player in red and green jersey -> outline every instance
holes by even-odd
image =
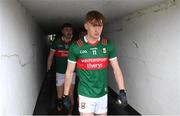
[[[107,94],[107,68],[109,60],[117,59],[116,58],[116,56],[114,47],[111,42],[111,41],[104,39],[99,38],[96,42],[92,44],[88,42],[88,41],[85,35],[84,38],[81,39],[77,41],[77,43],[72,44],[69,50],[70,54],[69,53],[68,61],[72,63],[76,63],[77,65],[77,72],[80,78],[80,83],[78,86],[78,94],[89,97],[96,98],[103,96],[106,94]]]
[[[80,76],[78,87],[79,103],[79,107],[80,115],[92,115],[96,114],[103,115],[107,115],[107,68],[109,61],[111,65],[112,66],[116,81],[118,85],[119,91],[120,89],[119,98],[124,105],[127,104],[127,101],[122,73],[120,68],[118,62],[114,46],[111,41],[103,38],[101,38],[101,34],[103,27],[104,21],[104,17],[100,12],[96,11],[89,11],[86,16],[86,20],[84,26],[87,31],[87,35],[83,38],[78,40],[70,46],[68,58],[68,64],[65,76],[65,86],[63,100],[64,98],[63,102],[68,108],[69,102],[68,98],[70,86],[72,79],[73,72],[75,68],[76,67],[79,78]]]
[[[64,76],[67,66],[68,53],[69,47],[72,42],[72,28],[71,24],[67,23],[64,23],[62,26],[61,31],[62,29],[62,37],[58,39],[53,42],[51,48],[48,58],[48,70],[50,70],[52,64],[52,60],[55,55],[55,59],[56,75],[56,79],[57,95],[58,99],[57,100],[57,108],[59,112],[62,108],[62,98],[64,87],[63,89],[64,80]],[[73,93],[75,81],[75,73],[73,76],[73,80],[71,86],[70,94],[71,98],[71,102],[73,103]],[[72,109],[73,108],[73,104],[72,104],[71,108]]]

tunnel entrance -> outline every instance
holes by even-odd
[[[180,74],[179,67],[179,46],[180,8],[180,1],[176,0],[149,0],[147,1],[139,0],[86,0],[18,0],[0,0],[0,69],[0,89],[1,93],[0,98],[0,115],[15,114],[43,114],[56,114],[52,107],[54,106],[55,86],[54,74],[53,70],[50,75],[53,78],[49,78],[46,74],[47,70],[47,54],[52,43],[60,32],[61,25],[65,22],[71,22],[74,27],[75,33],[78,33],[78,29],[83,25],[85,14],[91,10],[97,10],[101,12],[105,15],[106,19],[105,25],[103,31],[102,36],[113,41],[117,51],[118,61],[123,73],[127,90],[128,98],[130,105],[139,112],[132,111],[130,114],[175,114],[175,115],[179,114],[180,98],[179,86],[180,81],[179,78]],[[119,91],[114,78],[112,69],[108,68],[108,79],[109,91],[115,91],[110,93],[109,99],[113,98]],[[109,114],[116,114],[120,110],[110,101],[109,106],[110,104]],[[118,114],[126,114],[131,110],[125,108],[126,112],[121,112]],[[73,114],[77,114],[77,104]],[[15,106],[11,104],[16,104],[16,108]],[[48,94],[49,91],[52,95]]]

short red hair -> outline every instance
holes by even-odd
[[[86,15],[85,23],[89,22],[90,23],[96,26],[102,26],[104,23],[105,22],[105,18],[102,13],[99,12],[95,10],[88,12]]]

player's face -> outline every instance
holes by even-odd
[[[70,27],[64,27],[64,29],[62,31],[64,37],[69,39],[72,38],[72,33],[73,35],[72,28]]]
[[[86,22],[85,27],[87,31],[88,36],[89,36],[94,39],[98,39],[101,35],[103,27],[103,24],[102,23],[98,23],[98,22],[93,21],[91,22]]]

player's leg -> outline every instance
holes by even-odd
[[[94,116],[94,113],[84,113],[80,112],[80,116]]]
[[[73,75],[72,82],[70,90],[70,94],[71,104],[71,109],[69,113],[71,114],[74,107],[74,95],[75,81],[76,77],[75,72]]]
[[[107,94],[99,98],[98,99],[96,103],[95,114],[103,116],[106,116],[107,114],[107,101],[108,103],[107,98]]]
[[[91,98],[79,95],[78,97],[79,99],[79,111],[81,116],[90,116],[94,115],[96,100],[96,98]]]
[[[64,74],[56,73],[56,82],[57,96],[57,110],[60,111],[61,111],[62,107],[62,99],[64,88],[64,84],[63,86],[64,82]]]
[[[74,106],[74,86],[75,88],[74,84],[71,84],[70,92],[69,97],[70,95],[71,104],[71,108],[69,112],[69,114],[71,114],[73,110]]]

